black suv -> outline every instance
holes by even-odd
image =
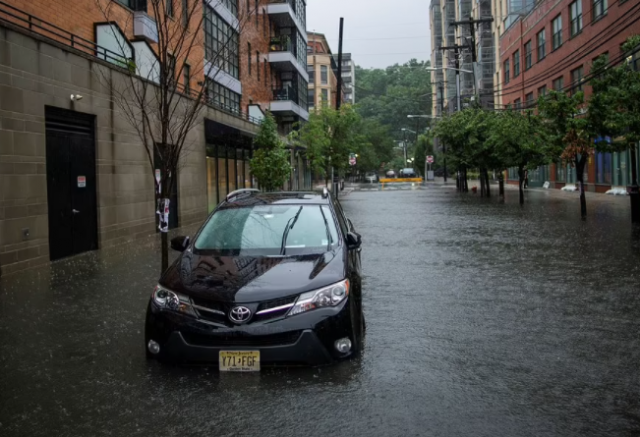
[[[361,349],[365,326],[362,304],[361,275],[361,238],[344,214],[340,205],[326,189],[321,193],[290,192],[264,193],[252,189],[234,191],[214,210],[194,237],[177,237],[171,240],[171,248],[183,252],[162,277],[151,296],[146,317],[145,344],[148,357],[191,363],[216,361],[222,371],[258,371],[261,365],[274,363],[318,365],[353,356]]]

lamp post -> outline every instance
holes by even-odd
[[[404,161],[406,162],[408,158],[407,157],[407,150],[406,135],[406,131],[408,131],[416,134],[416,139],[417,137],[417,131],[415,132],[411,130],[406,128],[402,128],[403,134],[403,141],[404,157]]]

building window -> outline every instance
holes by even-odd
[[[606,14],[607,10],[607,0],[593,0],[593,19],[594,21],[599,19]]]
[[[266,60],[263,60],[263,65],[264,77],[265,83],[267,82],[268,72],[267,68],[267,64]]]
[[[322,65],[321,68],[321,84],[326,85],[328,84],[328,68],[326,65]]]
[[[252,52],[251,43],[248,43],[248,50],[247,54],[248,64],[248,74],[251,75],[252,73],[251,54]]]
[[[190,86],[190,78],[191,80],[190,71],[190,65],[188,64],[184,64],[183,69],[184,94],[189,94],[191,93]]]
[[[514,102],[514,107],[516,110],[520,110],[521,108],[521,101],[520,99],[516,99]]]
[[[310,109],[314,107],[315,105],[315,90],[313,89],[309,89],[308,92],[307,96],[308,102]]]
[[[175,16],[174,15],[174,13],[173,0],[166,0],[166,14],[171,17]]]
[[[205,58],[226,73],[237,79],[239,78],[239,40],[238,33],[209,6],[205,6],[205,19],[204,23],[205,31]]]
[[[612,160],[612,154],[610,153],[597,152],[595,156],[596,176],[596,183],[603,184],[612,185],[612,175],[613,171]]]
[[[268,30],[269,28],[268,21],[268,17],[265,11],[263,9],[263,31],[265,38],[268,34]]]
[[[309,78],[309,84],[314,84],[315,82],[315,73],[314,66],[308,66],[307,70]]]
[[[129,64],[129,60],[133,59],[134,53],[133,48],[124,34],[116,24],[102,24],[96,26],[96,42],[98,46],[96,52],[96,56],[108,62],[119,66],[123,68],[127,68]]]
[[[220,3],[236,17],[238,17],[238,0],[217,0],[216,3]],[[183,0],[186,1],[188,0]]]
[[[520,72],[520,53],[518,49],[514,54],[513,59],[514,70],[514,74],[513,76],[514,78],[519,76]]]
[[[328,90],[326,89],[322,89],[321,92],[321,98],[323,103],[327,103],[328,101]]]
[[[240,103],[241,97],[240,95],[217,83],[212,80],[207,78],[206,81],[206,95],[208,103],[221,108],[229,112],[240,115]]]
[[[188,27],[189,17],[188,0],[182,0],[182,21],[183,27]]]
[[[558,15],[552,22],[552,50],[557,50],[562,44],[562,16]]]
[[[257,28],[259,25],[259,17],[258,12],[259,4],[259,0],[255,0],[255,12],[254,10],[255,16],[255,22]]]
[[[260,82],[260,54],[257,50],[256,55],[256,63],[257,69],[256,67],[257,73],[257,81]]]
[[[504,68],[503,66],[504,74],[504,83],[507,84],[509,83],[510,79],[510,62],[511,61],[507,60],[505,61],[504,62]]]
[[[582,29],[583,25],[582,16],[583,16],[582,11],[582,0],[576,0],[570,4],[570,8],[571,32],[572,37],[580,33]]]
[[[546,96],[547,92],[547,90],[546,85],[541,87],[538,90],[538,95],[539,97],[543,97]]]
[[[553,89],[558,92],[562,92],[562,91],[564,87],[564,80],[563,76],[561,76],[553,81]]]
[[[526,97],[526,104],[527,108],[530,108],[534,106],[534,95],[532,91],[531,93],[527,94]]]
[[[537,34],[537,47],[538,63],[546,57],[546,42],[545,29],[544,29]]]
[[[580,67],[572,71],[571,72],[572,90],[572,94],[574,94],[580,91],[583,91],[583,87],[582,80],[584,76],[584,70],[583,66],[580,66]]]
[[[532,66],[532,42],[530,39],[525,45],[525,71],[530,69]]]

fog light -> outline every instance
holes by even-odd
[[[148,348],[149,352],[155,355],[159,353],[160,351],[160,345],[156,342],[154,340],[150,340],[148,344]]]
[[[337,340],[334,344],[337,351],[344,354],[344,353],[348,353],[351,349],[352,344],[349,338],[344,338]]]

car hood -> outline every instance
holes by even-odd
[[[293,256],[275,257],[219,256],[196,254],[188,250],[171,266],[161,280],[161,284],[172,290],[195,297],[223,302],[248,303],[285,297],[310,291],[343,280],[346,276],[345,260],[343,250],[340,246],[335,250],[320,254],[309,254]]]

